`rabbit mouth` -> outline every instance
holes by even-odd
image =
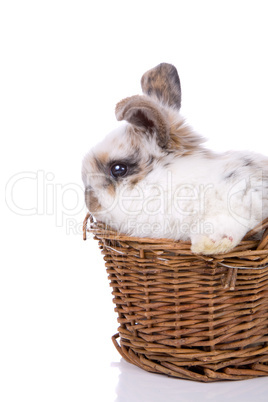
[[[102,207],[92,187],[91,186],[87,186],[85,189],[85,202],[88,209],[93,214],[101,210]]]

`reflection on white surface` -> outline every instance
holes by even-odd
[[[113,363],[112,367],[119,369],[118,383],[116,389],[117,398],[115,402],[175,402],[190,402],[215,401],[219,402],[234,401],[253,402],[251,401],[267,402],[268,388],[268,378],[257,378],[250,380],[230,382],[202,383],[171,378],[166,376],[149,373],[121,359],[120,363]]]

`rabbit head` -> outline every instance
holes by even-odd
[[[154,175],[156,180],[161,179],[164,167],[168,165],[172,158],[198,151],[201,147],[202,139],[188,128],[180,114],[181,98],[181,91],[180,80],[176,68],[170,64],[162,63],[144,74],[141,80],[143,95],[137,95],[124,99],[117,104],[115,111],[117,120],[126,122],[110,133],[101,143],[99,143],[84,157],[82,169],[82,176],[85,187],[85,196],[86,204],[90,212],[99,220],[122,222],[125,218],[125,211],[118,207],[120,192],[124,190],[129,192],[130,204],[135,198],[135,186],[145,182],[149,175]]]

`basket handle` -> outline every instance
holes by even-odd
[[[89,219],[91,224],[94,222],[93,216],[88,212],[83,222],[83,240],[86,240],[87,238],[87,225]]]

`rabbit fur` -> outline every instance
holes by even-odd
[[[217,154],[205,148],[203,144],[204,140],[188,126],[180,113],[181,99],[181,90],[180,81],[176,68],[170,64],[162,63],[144,74],[141,80],[143,95],[137,95],[124,99],[117,104],[115,112],[117,120],[124,121],[101,142],[85,155],[82,166],[82,176],[85,187],[85,198],[88,209],[95,217],[117,231],[131,236],[172,239],[177,240],[190,240],[192,252],[199,254],[214,254],[228,252],[239,243],[247,232],[268,216],[268,157],[250,152],[231,151],[227,153]]]

